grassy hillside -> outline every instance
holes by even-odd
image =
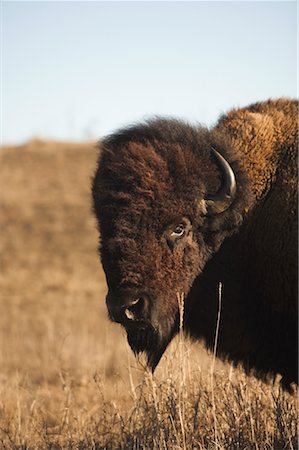
[[[154,377],[146,372],[142,360],[136,361],[127,346],[124,333],[119,326],[111,324],[106,317],[105,298],[105,279],[98,260],[97,249],[98,241],[95,223],[91,213],[90,182],[95,166],[97,151],[94,143],[74,144],[47,142],[35,140],[23,146],[1,149],[0,190],[1,204],[0,395],[0,449],[7,449],[176,449],[268,449],[297,448],[296,428],[297,424],[296,396],[281,391],[278,383],[266,384],[244,374],[242,370],[219,362],[213,367],[213,359],[198,344],[192,344],[179,337],[172,344],[164,357]]]

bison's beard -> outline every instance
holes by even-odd
[[[128,342],[132,350],[136,355],[143,352],[147,355],[147,364],[153,373],[158,364],[168,345],[177,332],[177,328],[176,323],[172,330],[168,333],[162,333],[157,330],[151,325],[141,328],[133,327],[135,328],[127,328],[127,334]]]

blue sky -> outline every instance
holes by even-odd
[[[284,1],[252,2],[200,2],[70,2],[21,2],[3,1],[2,6],[2,122],[1,127],[2,143],[21,143],[34,137],[71,140],[97,139],[119,127],[155,115],[177,116],[193,122],[212,125],[221,113],[233,107],[272,97],[297,95],[296,3]]]

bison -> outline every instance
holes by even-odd
[[[260,377],[281,374],[285,387],[297,381],[297,161],[298,135],[298,101],[284,98],[253,104],[247,107],[233,110],[222,116],[212,129],[191,125],[180,120],[157,118],[120,130],[104,139],[100,145],[100,154],[92,189],[94,208],[100,231],[100,254],[109,289],[106,300],[109,316],[112,321],[121,323],[126,330],[129,344],[135,353],[145,352],[149,367],[154,370],[169,343],[179,330],[179,313],[178,296],[185,298],[183,327],[187,335],[203,340],[208,348],[213,347],[217,317],[219,281],[223,284],[222,303],[217,354],[235,364],[242,363],[245,368]]]

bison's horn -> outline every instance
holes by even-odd
[[[232,169],[228,163],[220,153],[213,148],[211,148],[211,153],[216,162],[221,174],[222,179],[222,183],[220,188],[217,193],[211,196],[208,196],[205,200],[208,215],[223,213],[222,212],[229,208],[234,199],[236,192],[236,182],[234,173]]]

